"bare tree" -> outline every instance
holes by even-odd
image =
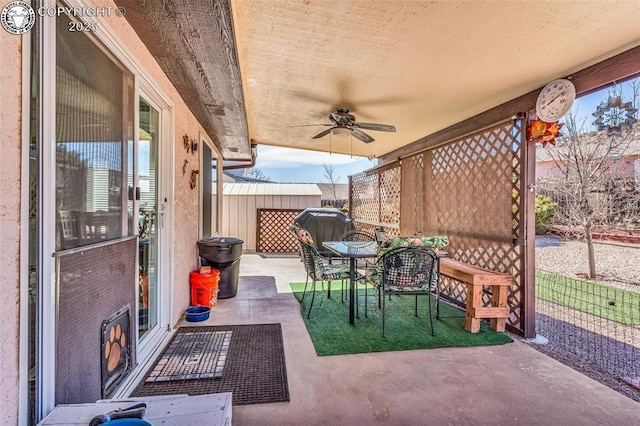
[[[250,168],[249,168],[245,174],[246,177],[252,178],[254,179],[267,181],[271,178],[262,170],[258,168],[254,167]]]
[[[333,200],[337,200],[336,189],[336,184],[340,177],[340,176],[335,173],[335,169],[332,165],[326,164],[322,164],[324,171],[324,175],[327,179],[331,185],[331,189],[333,197]]]
[[[549,146],[547,154],[554,162],[556,169],[538,184],[558,205],[556,212],[556,225],[562,225],[562,230],[583,239],[586,244],[590,278],[596,278],[596,262],[593,243],[593,235],[594,227],[607,224],[617,226],[623,221],[638,220],[640,201],[637,181],[623,171],[624,161],[621,161],[632,142],[637,144],[640,137],[639,126],[624,130],[621,135],[608,135],[606,131],[594,132],[584,131],[587,118],[578,118],[576,114],[569,113],[566,117],[563,132],[566,136],[557,141],[556,146]],[[638,92],[638,84],[633,84],[633,101],[637,102]]]

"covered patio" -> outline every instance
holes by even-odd
[[[508,292],[508,329],[528,338],[535,337],[534,256],[535,145],[529,138],[530,121],[536,117],[536,100],[547,83],[560,78],[570,80],[579,96],[630,78],[640,72],[636,4],[624,2],[606,11],[591,1],[579,9],[567,2],[477,2],[338,2],[248,2],[229,0],[214,3],[214,7],[195,8],[177,1],[162,9],[147,4],[127,5],[127,20],[183,97],[195,99],[190,108],[219,146],[225,159],[249,160],[249,147],[266,145],[354,155],[378,160],[378,167],[350,177],[350,214],[360,229],[383,228],[392,235],[448,235],[452,259],[514,277],[515,284]],[[449,299],[464,307],[467,297],[463,282],[448,280],[443,291]],[[557,30],[554,20],[532,19],[532,11],[551,16],[570,16],[576,21]],[[202,26],[206,19],[218,24],[212,27]],[[163,43],[157,43],[158,34],[164,34]],[[186,30],[185,21],[195,30]]]
[[[358,425],[382,423],[396,425],[431,424],[580,424],[584,425],[633,424],[637,421],[638,403],[550,358],[517,339],[512,343],[500,346],[432,349],[318,357],[304,324],[298,303],[291,292],[290,283],[304,281],[305,273],[299,258],[264,258],[254,254],[244,254],[241,261],[241,280],[236,298],[220,300],[209,320],[198,324],[207,325],[281,323],[283,335],[290,398],[290,402],[233,406],[233,425],[298,425]],[[275,276],[275,285],[242,286],[242,276],[266,276]],[[193,325],[183,321],[177,325]],[[382,338],[377,333],[372,339]]]
[[[6,396],[0,404],[8,424],[35,424],[59,405],[128,396],[178,328],[189,303],[189,273],[198,267],[197,240],[222,233],[224,217],[236,215],[241,207],[225,210],[222,187],[223,169],[254,166],[257,144],[378,159],[378,166],[350,178],[350,213],[360,229],[384,228],[391,235],[448,235],[452,259],[512,276],[507,327],[517,341],[503,346],[403,351],[317,357],[289,284],[306,280],[300,259],[262,258],[252,253],[243,255],[240,276],[274,276],[276,285],[241,286],[236,297],[219,301],[206,325],[282,323],[290,402],[233,407],[233,424],[551,424],[637,424],[637,403],[541,354],[517,339],[535,337],[534,248],[535,145],[526,136],[540,91],[553,79],[570,79],[579,97],[640,74],[640,6],[637,2],[495,1],[259,1],[239,0],[136,2],[121,0],[63,0],[63,4],[79,8],[105,3],[115,14],[40,16],[31,35],[2,34],[9,56],[1,68],[7,100],[5,156],[1,176],[6,188],[0,236],[5,267],[0,285],[10,344],[4,345],[1,388]],[[105,239],[71,248],[64,241],[63,211],[100,211],[94,199],[107,203],[115,218]],[[128,350],[115,360],[124,367],[113,382],[102,381],[100,367],[111,363],[107,332],[99,343],[91,338],[116,313],[130,329]],[[454,305],[465,306],[465,284],[452,280],[443,282],[445,297]],[[85,145],[102,148],[113,141],[115,160],[105,163],[100,149],[91,150],[95,161],[84,163]],[[89,34],[70,34],[75,24],[95,24]],[[140,216],[148,217],[155,225],[140,230]],[[82,50],[101,60],[77,61]],[[93,312],[91,327],[85,327],[85,312]],[[77,287],[92,293],[64,293]],[[70,355],[83,360],[83,371]],[[80,352],[74,343],[88,343]]]

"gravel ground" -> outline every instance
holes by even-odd
[[[640,261],[640,245],[617,243],[606,243],[596,242],[594,246],[596,261],[597,282],[614,286],[620,288],[631,290],[640,291]],[[536,252],[535,256],[536,268],[561,275],[574,278],[580,278],[580,274],[588,274],[588,263],[586,246],[584,242],[573,240],[565,240],[551,236],[536,238]]]
[[[640,291],[640,245],[599,242],[595,244],[597,281],[603,284],[634,291]],[[586,247],[583,242],[571,240],[563,240],[556,237],[538,237],[536,241],[536,268],[569,277],[576,278],[588,271]],[[636,401],[640,402],[640,389],[625,382],[608,373],[596,365],[586,361],[574,354],[565,351],[561,344],[550,343],[545,345],[529,343],[536,349],[543,353]],[[558,332],[566,332],[567,323],[562,321],[550,319],[543,315],[544,319],[540,316],[538,322],[544,325],[544,333],[552,334],[555,328]],[[631,363],[636,360],[636,349],[632,348]],[[587,348],[587,352],[598,351],[595,347]],[[590,341],[595,339],[586,339],[583,343]],[[577,332],[570,335],[578,336]]]

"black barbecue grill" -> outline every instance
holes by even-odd
[[[323,248],[322,242],[326,241],[339,241],[341,236],[346,232],[355,229],[355,227],[352,220],[339,210],[335,208],[308,208],[295,217],[295,222],[310,233],[320,252],[324,256],[331,256],[331,252]]]

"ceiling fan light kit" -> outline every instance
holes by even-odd
[[[331,129],[331,134],[336,137],[345,138],[349,137],[351,134],[351,130],[345,127],[336,127]]]

